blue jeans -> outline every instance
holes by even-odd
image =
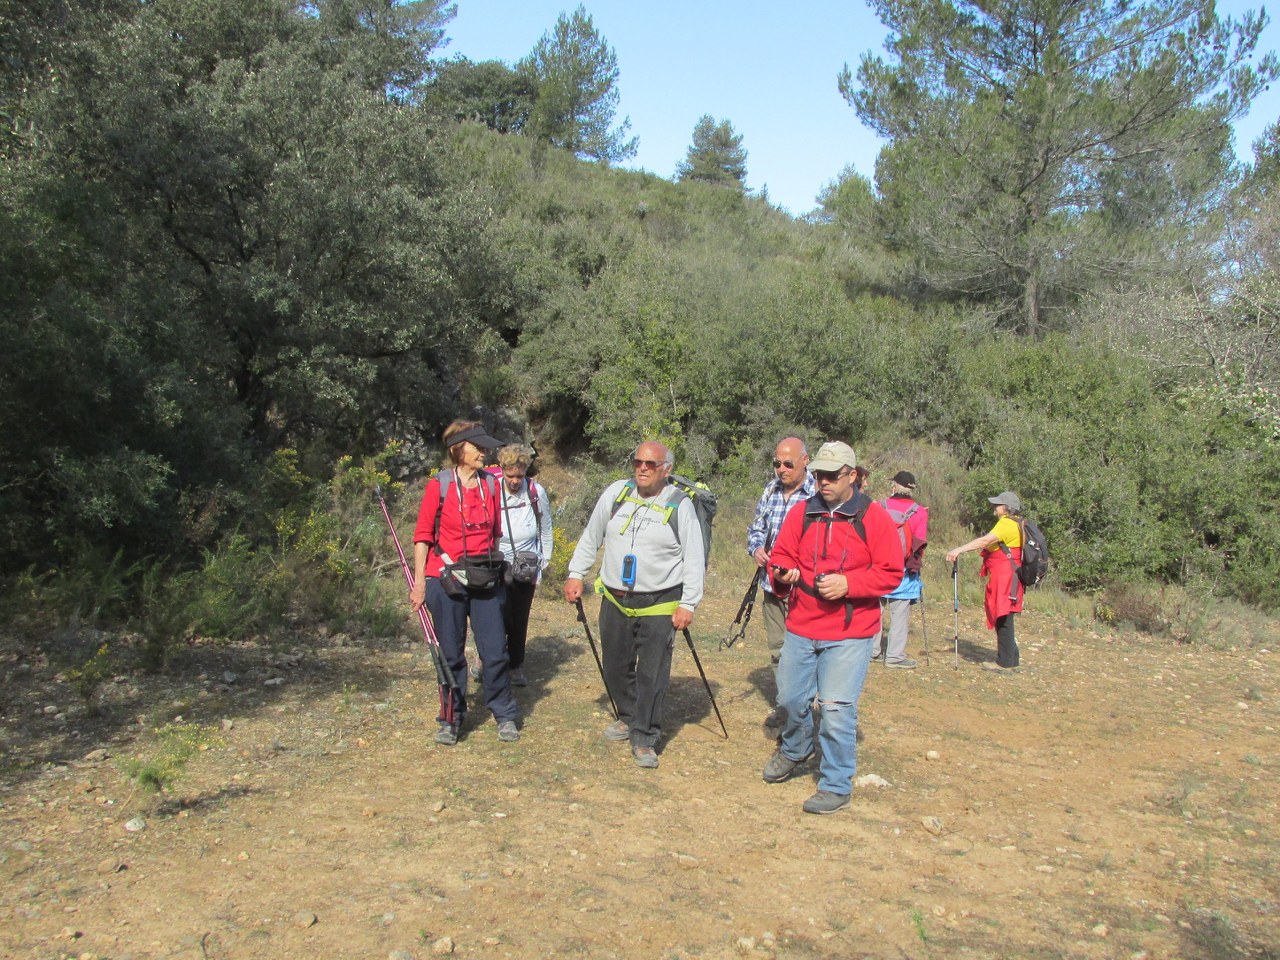
[[[787,630],[777,671],[778,694],[777,705],[783,716],[781,751],[784,756],[797,761],[811,755],[813,740],[812,702],[816,696],[822,713],[819,734],[821,753],[819,789],[842,795],[850,795],[856,768],[857,707],[872,655],[873,637],[831,641],[809,640]]]

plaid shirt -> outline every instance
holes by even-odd
[[[788,497],[782,493],[780,484],[776,477],[767,484],[756,508],[755,518],[748,528],[746,551],[754,557],[755,551],[763,547],[770,550],[790,508],[805,501],[817,491],[813,475],[806,471],[804,482]],[[773,593],[772,584],[766,568],[761,568],[762,584],[766,592]]]

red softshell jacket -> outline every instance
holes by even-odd
[[[769,562],[785,569],[800,569],[800,581],[788,596],[787,630],[811,640],[837,640],[872,637],[880,630],[880,598],[897,587],[904,576],[902,548],[896,526],[881,506],[857,492],[852,498],[831,511],[818,494],[792,508],[786,516]],[[813,594],[815,574],[842,573],[848,580],[847,599],[827,600]],[[866,539],[861,538],[852,521],[864,503],[868,504],[861,520]],[[775,574],[774,585],[779,596],[787,596],[788,586],[777,581]],[[812,519],[805,530],[806,514]]]
[[[421,502],[413,541],[432,544],[425,571],[426,577],[440,577],[443,565],[440,554],[448,554],[455,563],[465,556],[484,556],[495,551],[502,534],[500,503],[496,497],[497,485],[483,473],[477,486],[467,488],[458,486],[448,471],[443,471],[427,481]],[[435,542],[437,512],[439,516],[439,543]],[[441,495],[442,478],[446,485],[445,496]],[[462,492],[461,505],[458,498],[460,488]]]

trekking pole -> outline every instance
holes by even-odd
[[[760,583],[760,574],[758,570],[753,573],[751,584],[747,590],[739,607],[734,620],[730,625],[728,634],[720,642],[720,649],[730,649],[739,639],[743,639],[755,605]]]
[[[690,650],[711,702],[714,711],[721,726],[726,741],[729,736],[700,660],[688,629],[684,628],[682,632]]]
[[[580,597],[575,602],[577,613],[577,618],[584,627],[591,651],[596,662],[606,694],[608,698],[615,720],[621,719],[616,704],[608,687],[601,659],[584,610]]]
[[[953,603],[955,630],[954,640],[955,644],[955,661],[954,668],[959,670],[959,655],[958,650],[959,636],[958,631],[959,627],[958,570],[958,559],[953,562],[952,576],[953,582]]]
[[[921,594],[919,598],[919,603],[921,607],[922,625],[922,630],[924,641],[924,651],[927,667],[930,663],[929,654],[929,647],[927,631],[927,623],[925,613],[925,603],[923,595],[923,588],[921,588]]]
[[[454,700],[452,692],[459,689],[451,670],[444,657],[434,630],[424,601],[417,611],[420,623],[424,633],[424,640],[436,670],[441,708],[441,715],[445,723],[452,725],[454,721]],[[414,588],[414,577],[406,558],[379,485],[375,490],[382,511],[392,536],[405,578],[410,590]]]

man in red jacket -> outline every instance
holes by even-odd
[[[784,719],[780,745],[762,771],[765,782],[776,783],[790,778],[813,753],[813,701],[816,696],[822,715],[819,734],[821,757],[818,790],[801,808],[815,814],[831,814],[848,806],[856,767],[857,705],[875,644],[880,632],[880,598],[897,587],[904,574],[903,553],[896,527],[884,509],[855,488],[856,454],[845,442],[825,443],[810,464],[818,493],[789,512],[769,558],[776,594],[790,595],[783,646],[777,673],[778,707]]]

